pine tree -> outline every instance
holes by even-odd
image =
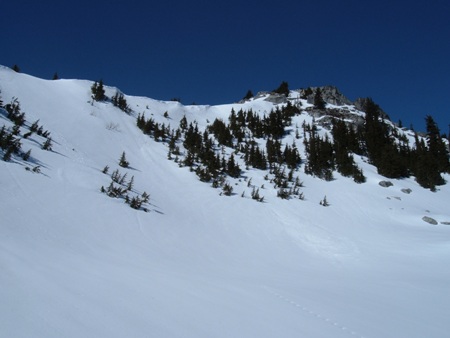
[[[37,132],[38,128],[39,128],[38,124],[39,120],[35,121],[30,127],[30,132]]]
[[[281,198],[282,199],[288,199],[290,196],[289,190],[285,188],[280,188],[277,193],[277,197]]]
[[[314,97],[314,106],[315,108],[320,110],[324,110],[326,106],[326,102],[325,102],[322,97],[322,93],[320,89],[321,88],[317,88]]]
[[[363,134],[362,134],[366,148],[367,155],[371,163],[376,166],[379,174],[391,178],[400,178],[409,176],[408,165],[407,160],[400,151],[399,147],[395,141],[394,136],[390,133],[391,128],[385,123],[382,117],[380,108],[369,97],[365,101],[364,111],[365,109],[365,121]]]
[[[144,191],[141,196],[142,202],[142,203],[147,204],[149,202],[150,196],[149,194]]]
[[[132,190],[134,186],[134,177],[133,175],[127,185],[127,189],[128,191],[132,191]]]
[[[254,96],[251,90],[249,89],[243,99],[244,100],[248,100],[254,97]]]
[[[231,196],[233,191],[233,187],[227,182],[226,182],[223,187],[222,189],[223,189],[222,191],[225,196]]]
[[[289,95],[289,86],[287,82],[283,81],[279,86],[278,88],[274,90],[274,92],[280,94],[284,94],[287,98]]]
[[[45,150],[51,151],[52,149],[52,140],[53,139],[50,138],[46,139],[46,140],[44,144],[43,143],[42,149]]]
[[[123,94],[117,91],[115,95],[112,97],[112,101],[113,105],[117,107],[128,114],[130,112],[130,108],[128,106],[126,99],[125,99]]]
[[[24,161],[28,161],[29,158],[31,154],[31,149],[30,149],[25,153],[24,153],[22,157]]]
[[[129,163],[126,158],[125,152],[123,152],[119,160],[119,164],[121,167],[128,168],[129,164]]]
[[[226,166],[226,172],[232,177],[238,178],[240,175],[241,169],[240,171],[239,165],[235,162],[233,153],[231,155]]]
[[[188,125],[187,120],[185,115],[181,118],[180,123],[180,125],[179,126],[182,131],[185,131],[187,129]]]
[[[3,159],[6,162],[10,161],[12,156],[13,151],[12,150],[11,148],[8,148],[4,154]]]
[[[251,195],[252,199],[259,201],[261,200],[261,198],[259,194],[259,189],[258,189],[254,187],[253,188]]]
[[[446,172],[450,172],[449,154],[446,145],[443,141],[437,124],[431,116],[427,114],[426,119],[426,124],[427,136],[426,136],[428,148],[433,162],[431,165],[435,165],[438,171],[442,173]]]
[[[98,82],[96,82],[91,86],[92,98],[96,101],[101,101],[105,100],[105,92],[102,79]]]

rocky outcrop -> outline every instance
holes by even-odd
[[[385,187],[386,188],[394,185],[393,184],[393,183],[389,181],[380,181],[379,184],[381,187]]]
[[[270,95],[266,98],[264,100],[275,104],[279,104],[286,103],[287,101],[287,99],[285,95],[284,94],[270,93]]]
[[[430,217],[426,216],[425,216],[421,219],[424,221],[428,223],[433,225],[437,225],[439,223],[436,220]]]
[[[340,106],[347,105],[351,105],[352,103],[350,100],[341,93],[340,92],[337,87],[331,86],[325,86],[321,88],[322,96],[325,102],[335,105]]]
[[[331,86],[324,86],[322,87],[312,87],[308,88],[313,92],[307,95],[308,89],[303,89],[299,91],[301,95],[306,97],[308,103],[313,104],[314,102],[314,96],[317,88],[320,88],[322,95],[323,100],[327,103],[338,106],[349,105],[353,103],[339,91],[337,87]]]

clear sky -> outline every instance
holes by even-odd
[[[12,67],[16,63],[24,73],[50,79],[56,71],[61,78],[102,79],[108,85],[118,86],[125,94],[146,96],[164,100],[180,98],[183,103],[211,104],[230,103],[241,99],[250,88],[253,92],[275,89],[283,81],[287,81],[291,90],[310,86],[335,85],[351,100],[361,97],[370,97],[384,109],[396,123],[400,118],[405,126],[412,124],[416,130],[425,130],[424,118],[428,113],[436,119],[442,132],[448,133],[450,114],[450,0],[431,0],[427,2],[397,1],[329,0],[291,1],[213,1],[141,1],[133,0],[61,1],[5,1],[1,3],[0,29],[2,45],[0,56],[0,64]]]

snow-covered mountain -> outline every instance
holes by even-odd
[[[0,337],[409,337],[447,337],[450,330],[448,318],[450,311],[450,185],[441,185],[435,193],[423,188],[412,178],[386,180],[364,157],[355,156],[355,162],[364,172],[366,183],[358,184],[336,172],[330,182],[304,174],[304,161],[293,173],[303,183],[299,186],[303,199],[296,195],[288,199],[279,198],[273,171],[256,169],[245,164],[243,154],[229,147],[214,144],[214,149],[226,159],[233,155],[241,170],[239,177],[225,176],[226,183],[233,188],[231,196],[225,196],[225,190],[204,182],[181,159],[185,154],[181,139],[175,142],[180,149],[180,158],[172,154],[168,160],[169,140],[150,137],[137,127],[137,118],[142,116],[169,130],[176,130],[184,117],[202,133],[217,119],[228,121],[231,111],[248,110],[261,117],[287,104],[273,99],[269,93],[238,103],[216,106],[191,106],[126,95],[127,113],[112,104],[111,99],[119,90],[105,86],[106,101],[93,101],[91,90],[94,82],[82,80],[43,80],[0,67],[0,97],[4,105],[19,105],[25,122],[15,129],[6,109],[0,107],[0,127],[20,140],[21,152],[12,154],[10,161],[0,161]],[[305,160],[301,124],[316,122],[319,134],[327,134],[327,117],[316,116],[311,103],[301,97],[301,91],[291,91],[288,102],[301,107],[282,139],[283,146],[295,143]],[[104,192],[111,184],[111,175],[116,169],[121,177],[129,198],[141,198],[144,191],[151,196],[139,209],[130,208],[123,198],[111,198]],[[345,112],[356,121],[363,113],[350,103],[334,107],[336,112]],[[126,154],[128,167],[118,165],[121,154]],[[262,203],[251,197],[256,190],[263,196]],[[413,142],[414,134],[405,130],[405,136]],[[382,187],[380,181],[390,181],[392,186]],[[29,133],[34,122],[39,132]],[[329,207],[321,205],[326,196]],[[126,188],[133,176],[133,187]]]

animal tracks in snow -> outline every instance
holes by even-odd
[[[286,302],[310,316],[315,317],[322,320],[326,323],[348,333],[348,335],[353,337],[366,338],[355,331],[335,321],[328,317],[314,311],[278,293],[265,286],[261,287],[268,292],[281,300]]]

